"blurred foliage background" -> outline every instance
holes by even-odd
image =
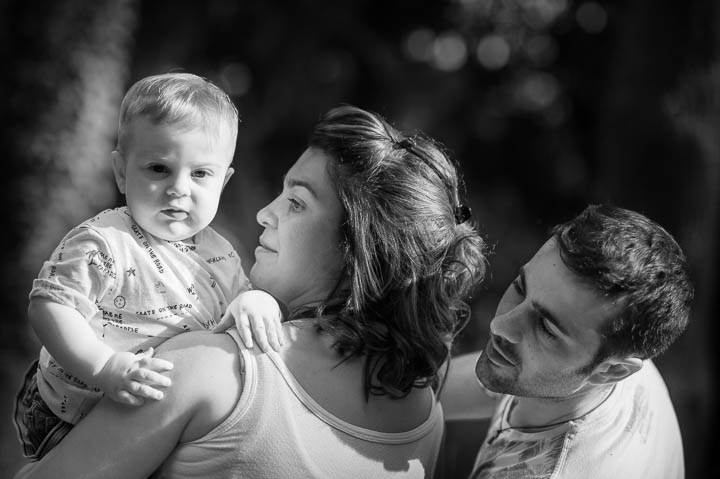
[[[279,191],[282,175],[305,147],[306,135],[321,113],[343,102],[380,112],[401,127],[422,130],[442,142],[464,171],[467,199],[479,229],[493,247],[490,275],[472,299],[473,318],[456,345],[457,353],[481,348],[498,299],[519,268],[543,242],[551,226],[579,212],[588,203],[607,202],[640,211],[663,225],[676,236],[689,257],[697,291],[691,327],[671,350],[656,360],[675,402],[684,439],[687,477],[717,477],[720,471],[714,458],[720,451],[714,432],[720,424],[714,407],[718,377],[717,329],[718,209],[720,182],[720,6],[713,0],[425,0],[298,0],[292,1],[171,0],[0,0],[0,145],[3,153],[0,306],[0,472],[10,474],[23,462],[11,424],[12,400],[19,378],[40,347],[25,320],[28,293],[38,269],[68,229],[102,209],[122,204],[111,176],[109,154],[114,145],[117,114],[123,92],[139,77],[179,69],[206,76],[230,93],[242,116],[235,161],[236,173],[225,192],[215,226],[235,244],[249,270],[259,230],[254,213]],[[446,477],[457,477],[467,470],[484,432],[480,424],[450,427],[442,470]]]

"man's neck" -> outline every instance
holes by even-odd
[[[613,385],[593,386],[589,386],[569,396],[562,398],[537,398],[516,396],[513,400],[513,404],[508,415],[508,423],[515,428],[531,427],[533,428],[553,425],[577,419],[587,414],[601,405],[609,396],[613,389]]]

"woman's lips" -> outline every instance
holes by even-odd
[[[261,253],[270,253],[274,252],[260,245],[256,247],[255,252],[256,254]]]
[[[273,249],[268,246],[265,242],[259,240],[259,244],[255,251],[257,252],[276,253],[276,250]]]
[[[261,236],[258,240],[259,246],[255,249],[261,249],[265,251],[270,252],[276,253],[277,252],[274,248],[270,247],[267,241]]]

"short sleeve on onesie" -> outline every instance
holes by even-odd
[[[88,319],[97,312],[96,303],[114,288],[117,278],[115,262],[109,246],[103,237],[91,227],[79,226],[69,232],[55,250],[49,260],[45,262],[37,278],[33,283],[30,298],[44,298],[75,309]]]

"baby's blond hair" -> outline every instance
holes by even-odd
[[[216,139],[225,131],[229,133],[234,144],[238,127],[238,111],[226,93],[208,80],[190,73],[167,73],[143,78],[135,83],[127,92],[121,104],[118,129],[117,150],[123,152],[129,139],[131,121],[143,115],[156,124],[163,123],[191,128],[199,127]]]

